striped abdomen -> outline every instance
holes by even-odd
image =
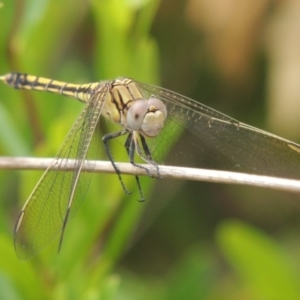
[[[0,80],[2,80],[7,84],[14,88],[19,89],[36,90],[41,91],[45,91],[60,94],[78,99],[79,101],[86,102],[89,100],[92,90],[99,85],[99,83],[79,84],[73,84],[36,76],[19,73],[9,73],[0,77]]]

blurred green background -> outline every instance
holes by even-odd
[[[125,196],[115,175],[95,175],[83,205],[67,228],[61,253],[57,254],[57,240],[30,261],[22,262],[16,258],[13,246],[13,228],[17,215],[42,173],[35,171],[10,171],[0,170],[0,299],[142,299],[244,299],[300,299],[299,279],[300,271],[300,215],[299,194],[230,185],[161,180],[141,179],[147,202],[140,203],[136,192],[130,197]],[[98,0],[36,0],[20,1],[1,0],[0,5],[0,74],[17,71],[78,83],[83,83],[124,76],[131,77],[147,83],[160,85],[200,101],[239,120],[299,142],[300,70],[300,3],[296,1],[248,0],[207,1],[203,0]],[[5,156],[25,156],[48,157],[54,156],[83,106],[72,99],[42,93],[17,91],[1,84],[0,93],[0,155]],[[130,176],[126,181],[131,190],[135,190],[135,182]]]

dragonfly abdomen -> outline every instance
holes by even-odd
[[[86,102],[89,100],[92,90],[100,83],[78,84],[74,84],[55,80],[47,78],[20,73],[9,73],[5,75],[0,77],[0,80],[2,80],[8,85],[16,89],[23,89],[30,90],[45,91],[60,94],[78,99],[79,101]]]

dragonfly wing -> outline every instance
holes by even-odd
[[[87,159],[96,160],[99,147],[99,137],[94,134],[107,93],[107,87],[104,86],[94,92],[82,113],[80,115],[71,129],[52,164],[45,172],[22,209],[21,213],[16,225],[15,232],[15,248],[17,255],[20,259],[28,259],[35,255],[47,245],[64,227],[66,223],[66,215],[68,214],[69,219],[76,213],[86,194],[91,179],[92,173],[81,171],[82,165]],[[75,159],[74,171],[60,171],[54,168],[64,169],[70,159]]]
[[[256,174],[300,179],[300,146],[290,141],[256,128],[240,122],[193,100],[168,90],[140,83],[137,83],[147,96],[154,95],[165,103],[168,111],[168,120],[164,130],[161,133],[159,139],[170,139],[171,131],[176,131],[184,128],[182,148],[175,152],[181,157],[177,160],[183,165],[189,164],[193,167],[211,168],[225,170],[241,172],[247,172]],[[196,155],[192,158],[192,153],[191,146],[195,149]]]

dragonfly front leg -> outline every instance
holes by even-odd
[[[151,174],[151,177],[155,177],[155,178],[160,179],[159,167],[157,163],[152,159],[152,156],[149,148],[145,138],[143,135],[140,135],[140,137],[144,152],[146,156],[147,157],[143,157],[144,160],[150,164],[156,167],[156,171],[157,175],[156,178],[155,176]]]
[[[127,139],[125,143],[125,147],[127,150],[128,155],[130,160],[130,163],[139,168],[144,169],[149,177],[154,178],[160,179],[159,169],[158,165],[152,158],[150,150],[144,137],[144,136],[139,134],[138,138],[139,137],[141,141],[143,149],[143,153],[140,147],[138,142],[137,137],[138,136],[134,137],[134,133],[130,133],[132,134],[129,134]],[[138,155],[146,162],[151,165],[155,166],[157,170],[156,172],[157,174],[156,176],[152,174],[148,168],[137,163],[134,160],[135,151],[137,151]]]

